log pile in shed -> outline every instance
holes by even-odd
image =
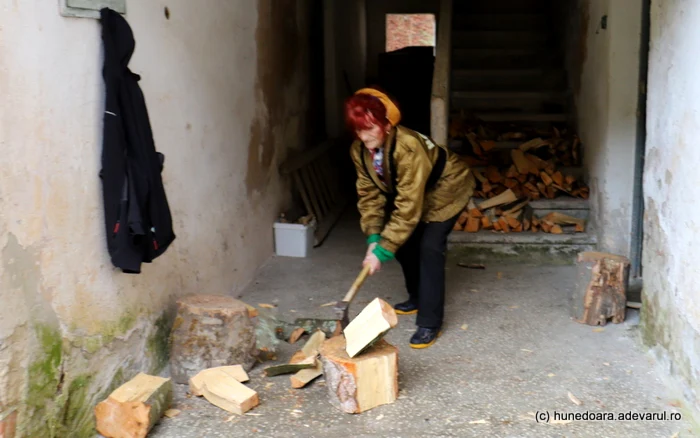
[[[589,187],[575,175],[572,168],[581,164],[580,142],[577,136],[565,128],[559,129],[555,126],[546,129],[512,124],[487,124],[475,119],[458,118],[450,125],[451,148],[464,157],[473,169],[477,182],[474,196],[475,200],[464,212],[455,226],[455,230],[471,232],[490,230],[504,232],[540,231],[557,234],[585,231],[585,220],[553,212],[542,218],[536,216],[529,205],[530,201],[563,197],[589,199]]]

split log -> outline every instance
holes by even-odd
[[[537,185],[537,187],[539,191],[543,196],[547,197],[547,193],[546,188],[547,187],[544,183],[540,182],[538,182]]]
[[[486,170],[486,176],[490,182],[496,184],[501,182],[503,178],[497,167],[493,166],[489,166]]]
[[[546,196],[548,199],[552,199],[555,198],[556,192],[555,188],[553,186],[547,186],[545,190],[546,190]]]
[[[501,231],[508,233],[511,231],[507,219],[502,216],[501,216],[498,220],[497,222]]]
[[[210,373],[204,375],[201,393],[208,402],[228,412],[239,415],[242,415],[259,404],[259,398],[257,392],[240,382],[234,377],[226,373]]]
[[[543,218],[555,224],[564,225],[576,225],[581,227],[581,228],[585,227],[585,220],[571,216],[556,212],[552,212],[548,214]]]
[[[540,225],[543,231],[547,233],[550,233],[552,228],[555,225],[549,221],[545,220],[540,221]]]
[[[347,355],[345,337],[339,336],[328,340],[322,345],[320,353],[331,404],[345,413],[360,413],[381,405],[392,403],[398,398],[398,349],[382,339],[377,342],[363,354],[355,358],[351,358]]]
[[[529,203],[529,199],[527,199],[517,204],[503,213],[505,215],[511,215],[516,213],[523,209]]]
[[[457,221],[457,224],[463,227],[466,223],[467,219],[469,218],[469,214],[468,210],[464,210],[460,215]]]
[[[479,231],[481,223],[480,218],[470,216],[464,229],[465,232],[469,232],[474,233]]]
[[[564,178],[561,172],[560,171],[556,171],[551,177],[551,178],[556,184],[560,186],[564,186]]]
[[[517,196],[509,189],[502,193],[492,198],[482,202],[478,206],[478,208],[483,211],[484,210],[493,207],[513,202],[517,200]]]
[[[135,377],[112,392],[108,398],[97,404],[94,410],[96,418],[96,429],[102,435],[109,438],[130,438],[135,437],[142,438],[146,437],[148,433],[159,420],[172,403],[172,384],[171,379],[139,373]]]
[[[511,216],[504,216],[507,222],[509,227],[514,231],[518,231],[518,228],[522,226],[518,218]]]
[[[531,140],[520,145],[519,148],[521,151],[526,152],[532,149],[535,149],[544,146],[548,145],[548,142],[545,141],[540,138],[536,138]]]
[[[532,173],[536,175],[539,173],[537,167],[531,161],[527,159],[522,151],[518,149],[513,149],[511,152],[511,157],[519,173],[523,174]]]
[[[302,370],[291,376],[290,375],[290,380],[292,388],[297,389],[302,388],[312,381],[319,377],[323,374],[323,368],[321,362],[316,358],[314,362],[314,367]]]
[[[553,182],[553,180],[546,172],[542,171],[540,174],[542,181],[546,186],[550,186]]]
[[[380,339],[392,328],[398,324],[397,316],[392,306],[380,298],[376,298],[364,308],[357,317],[352,320],[344,330],[344,333],[347,345],[347,353],[349,357],[353,358],[369,347]]]
[[[480,211],[477,207],[473,199],[474,198],[471,198],[468,203],[467,208],[467,212],[469,216],[474,217],[480,218],[482,215]]]
[[[590,325],[606,325],[609,318],[614,323],[621,323],[625,320],[626,294],[628,288],[630,263],[629,259],[623,256],[597,252],[585,252],[579,254],[576,261],[577,267],[576,284],[571,299],[571,314],[577,322]]]
[[[525,157],[532,163],[538,168],[536,169],[542,170],[546,168],[547,166],[547,162],[536,156],[531,154],[525,154]]]
[[[267,377],[271,377],[283,374],[296,373],[309,369],[317,368],[316,358],[321,345],[326,339],[325,333],[318,329],[308,340],[302,349],[293,356],[289,363],[267,367],[264,372]]]
[[[311,336],[302,349],[302,353],[306,358],[310,357],[314,357],[318,355],[318,352],[321,346],[326,339],[324,332],[318,330]]]
[[[241,365],[235,365],[233,366],[226,366],[207,369],[200,372],[189,380],[189,391],[192,395],[199,396],[203,396],[203,391],[206,381],[227,378],[232,378],[241,383],[249,381],[248,375]]]
[[[517,186],[519,185],[519,181],[517,179],[513,178],[507,178],[503,183],[507,188],[512,189]]]
[[[280,375],[285,374],[295,373],[301,370],[315,367],[315,362],[313,357],[308,357],[300,362],[294,363],[290,363],[272,366],[265,368],[264,372],[267,377],[272,377]]]
[[[292,388],[298,389],[303,387],[318,377],[323,374],[321,362],[317,358],[321,347],[326,338],[323,332],[318,331],[310,338],[302,349],[294,355],[290,361],[291,364],[302,363],[312,359],[313,361],[313,367],[300,370],[295,375],[290,376],[290,380]]]

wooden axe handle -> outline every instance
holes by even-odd
[[[352,301],[362,285],[369,274],[370,270],[370,265],[365,266],[358,276],[345,296],[342,301],[348,303]]]

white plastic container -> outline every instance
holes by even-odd
[[[314,219],[307,225],[292,223],[274,223],[275,251],[278,256],[297,257],[307,257],[314,245],[315,237],[316,221]]]

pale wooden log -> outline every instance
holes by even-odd
[[[322,363],[317,359],[315,359],[314,366],[313,368],[305,369],[298,371],[295,375],[290,376],[290,380],[292,388],[298,389],[303,387],[315,379],[323,374],[323,370]]]
[[[509,189],[494,197],[484,201],[479,204],[478,207],[482,211],[489,208],[513,202],[517,200],[517,198],[511,189]]]
[[[581,227],[581,228],[585,227],[585,220],[567,215],[557,212],[551,212],[544,217],[544,219],[559,225],[576,225]]]
[[[314,369],[319,368],[316,359],[321,345],[326,339],[325,333],[317,329],[307,341],[302,350],[293,355],[289,363],[266,368],[265,371],[266,376],[270,377],[282,374],[299,373],[308,369]]]
[[[524,207],[528,205],[530,199],[526,199],[521,202],[515,205],[502,213],[505,215],[513,215],[517,213],[523,209]]]
[[[539,172],[537,166],[525,157],[524,152],[518,149],[512,149],[511,152],[511,157],[517,169],[520,174],[524,174],[531,173],[537,175]]]
[[[392,403],[398,398],[398,349],[382,339],[377,342],[363,354],[355,358],[350,358],[346,352],[345,337],[339,336],[328,340],[321,346],[321,359],[331,404],[340,410],[347,413],[360,413],[381,405]]]
[[[202,396],[204,392],[202,392],[204,385],[207,380],[218,379],[228,377],[232,378],[242,383],[250,380],[248,375],[241,365],[235,365],[233,366],[226,366],[207,369],[200,372],[189,380],[189,392],[196,396]]]
[[[301,350],[306,358],[311,357],[317,356],[321,345],[326,339],[325,333],[318,329],[309,339]]]
[[[524,143],[519,146],[519,149],[524,152],[544,146],[548,145],[550,144],[546,141],[545,141],[540,138],[536,138]]]
[[[481,222],[479,218],[470,216],[464,229],[465,232],[468,232],[473,233],[478,232],[480,228]]]
[[[597,252],[585,252],[579,254],[577,258],[577,274],[575,287],[571,299],[571,315],[577,322],[592,325],[605,325],[610,318],[613,323],[621,323],[625,320],[626,299],[630,262],[626,257],[617,255]]]
[[[148,433],[159,420],[172,403],[172,384],[171,379],[139,373],[135,377],[112,392],[108,398],[97,404],[94,410],[96,419],[96,430],[106,438],[141,438],[146,437]]]
[[[344,331],[345,338],[347,342],[347,353],[349,357],[354,357],[370,346],[382,337],[392,328],[398,324],[398,318],[392,306],[380,298],[376,298],[361,311],[359,315],[350,322]]]
[[[177,301],[178,309],[171,335],[172,341],[170,368],[173,379],[176,383],[187,384],[189,379],[204,369],[235,364],[240,364],[246,371],[250,370],[255,362],[256,346],[255,327],[250,318],[246,305],[242,302],[227,296],[213,295],[191,295]]]
[[[301,370],[309,368],[313,368],[315,366],[314,357],[307,357],[302,361],[272,366],[265,368],[264,372],[267,377],[271,377],[283,374],[295,373]]]
[[[201,390],[203,397],[212,404],[222,409],[235,414],[242,415],[259,404],[259,398],[257,392],[243,384],[230,375],[224,374],[220,374],[216,379],[212,374],[205,379]]]

